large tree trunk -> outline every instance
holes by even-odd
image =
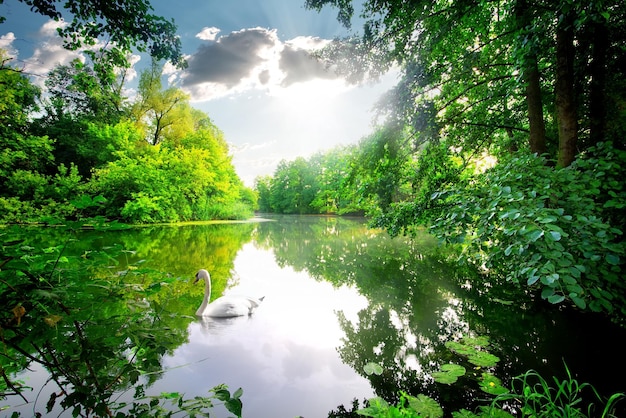
[[[567,18],[558,25],[556,33],[556,73],[555,90],[556,108],[559,136],[559,151],[557,163],[558,167],[565,167],[570,165],[574,161],[577,151],[578,129],[575,99],[573,65],[574,58],[573,31],[573,19]]]
[[[537,61],[537,56],[535,51],[529,50],[525,55],[522,71],[526,88],[526,98],[530,133],[529,138],[529,144],[531,152],[541,154],[546,153],[545,121],[544,123],[540,78],[540,74]],[[532,36],[528,31],[533,22],[532,10],[528,4],[528,0],[517,0],[515,11],[517,22],[517,27],[521,34],[520,39]],[[521,48],[528,48],[528,46],[518,46]],[[532,45],[531,41],[528,45]]]

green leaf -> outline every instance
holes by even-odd
[[[432,373],[432,377],[436,382],[444,384],[451,384],[457,381],[459,377],[465,375],[466,369],[462,366],[455,364],[445,364],[441,366],[441,371],[436,372]]]
[[[554,222],[558,219],[556,217],[552,216],[545,216],[547,217],[540,218],[538,219],[539,223],[545,224],[548,223]]]
[[[479,418],[479,416],[465,409],[461,409],[460,411],[456,411],[452,412],[452,417],[455,418]]]
[[[580,285],[576,284],[571,284],[573,285],[567,285],[566,287],[569,292],[577,294],[581,294],[583,293],[583,289]]]
[[[389,409],[389,404],[383,399],[379,397],[368,399],[369,407],[358,410],[357,413],[359,415],[371,417],[383,417],[388,416],[387,412]]]
[[[242,388],[239,388],[233,393],[232,397],[235,398],[241,398],[241,397],[243,394],[243,390]]]
[[[560,279],[560,275],[558,273],[555,273],[545,276],[542,277],[542,282],[544,282],[544,284],[551,285]]]
[[[535,276],[537,275],[529,277],[527,281],[527,285],[531,286],[532,285],[536,283],[539,280],[540,276]]]
[[[587,305],[586,304],[585,300],[577,296],[570,296],[571,300],[575,303],[575,305],[581,309],[585,309]]]
[[[549,297],[551,297],[555,293],[553,288],[549,287],[544,287],[541,294],[542,299],[546,299]]]
[[[489,345],[489,337],[480,335],[479,336],[475,336],[473,337],[467,336],[463,338],[463,343],[469,346],[473,346],[486,347]]]
[[[471,354],[475,352],[477,350],[476,349],[467,345],[457,342],[453,341],[449,341],[445,343],[445,346],[449,349],[457,353],[458,354],[466,356]]]
[[[503,386],[500,380],[491,373],[483,373],[480,382],[480,389],[488,394],[497,395],[503,394],[509,392],[507,388]]]
[[[560,275],[561,280],[567,285],[574,285],[578,283],[576,279],[573,277],[566,274],[562,274],[564,275]]]
[[[532,241],[530,242],[534,242],[536,241],[544,235],[544,234],[543,230],[538,229],[534,229],[528,234],[528,238]]]
[[[237,417],[240,418],[242,415],[242,403],[240,399],[236,398],[232,398],[228,400],[224,403],[224,404],[227,410],[232,413]]]
[[[481,417],[496,418],[515,418],[511,414],[501,409],[496,408],[489,406],[483,406],[479,407],[479,408],[481,412],[480,418]]]
[[[481,351],[477,351],[468,357],[468,361],[473,364],[480,367],[492,367],[496,365],[500,360],[500,358],[490,353],[485,352]]]
[[[571,267],[568,269],[573,278],[579,279],[581,276],[581,271],[575,267]]]
[[[433,399],[420,393],[417,397],[408,397],[410,407],[416,412],[423,418],[439,418],[443,417],[443,410],[439,404]]]
[[[364,366],[364,370],[367,375],[373,375],[371,374],[377,375],[381,375],[383,371],[383,368],[379,364],[371,362],[369,362]]]
[[[620,263],[620,259],[618,255],[612,254],[607,254],[605,257],[606,262],[612,265],[619,265]]]
[[[219,389],[214,391],[214,395],[217,399],[222,401],[226,401],[230,399],[230,394],[228,390],[224,389]]]
[[[550,303],[553,304],[557,304],[562,302],[565,298],[563,295],[553,294],[555,295],[552,295],[547,298]]]
[[[458,380],[458,376],[455,376],[445,372],[433,372],[431,375],[435,381],[435,382],[443,384],[446,384],[450,385],[454,383]]]
[[[546,239],[548,239],[548,236],[551,240],[555,241],[557,241],[561,240],[562,234],[557,231],[549,231],[547,236],[546,234]]]

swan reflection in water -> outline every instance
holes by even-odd
[[[205,281],[205,288],[204,297],[202,303],[196,312],[196,316],[204,317],[223,318],[228,318],[246,316],[251,315],[260,304],[265,297],[255,298],[243,296],[223,296],[209,303],[211,294],[211,279],[208,271],[204,269],[200,269],[196,274],[194,284],[201,280]]]
[[[201,316],[197,319],[203,334],[219,335],[227,333],[230,334],[238,328],[249,322],[251,318],[247,314],[246,316],[224,317],[219,317]]]

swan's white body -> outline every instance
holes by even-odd
[[[196,312],[196,316],[224,318],[250,315],[259,305],[264,297],[258,299],[242,296],[227,296],[221,297],[210,303],[211,287],[211,281],[210,276],[207,270],[202,269],[197,272],[194,283],[204,279],[205,285],[205,291],[202,303]]]

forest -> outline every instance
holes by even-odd
[[[425,227],[443,242],[459,247],[459,260],[488,273],[491,280],[511,283],[554,304],[570,304],[584,310],[604,312],[622,324],[626,315],[626,284],[623,279],[626,193],[623,180],[626,175],[626,86],[624,81],[626,8],[621,2],[604,1],[591,3],[566,1],[509,1],[411,2],[411,7],[400,1],[365,1],[362,18],[367,19],[361,35],[336,41],[319,53],[319,58],[355,82],[377,77],[393,66],[401,68],[402,79],[380,102],[378,111],[384,122],[360,143],[279,164],[273,175],[256,179],[260,210],[278,213],[343,214],[365,214],[373,226],[386,229],[391,235],[410,234],[417,228]],[[327,5],[338,9],[337,19],[349,27],[356,8],[351,1],[307,0],[307,7],[319,10]]]
[[[46,95],[3,54],[0,69],[0,162],[0,223],[35,223],[56,224],[68,220],[99,218],[133,224],[218,219],[244,219],[252,216],[256,201],[254,192],[243,185],[234,168],[226,139],[208,115],[190,105],[188,95],[177,87],[164,87],[161,79],[162,65],[155,59],[150,68],[141,73],[136,96],[131,98],[124,95],[126,70],[103,61],[74,61],[67,65],[59,65],[46,77]]]

